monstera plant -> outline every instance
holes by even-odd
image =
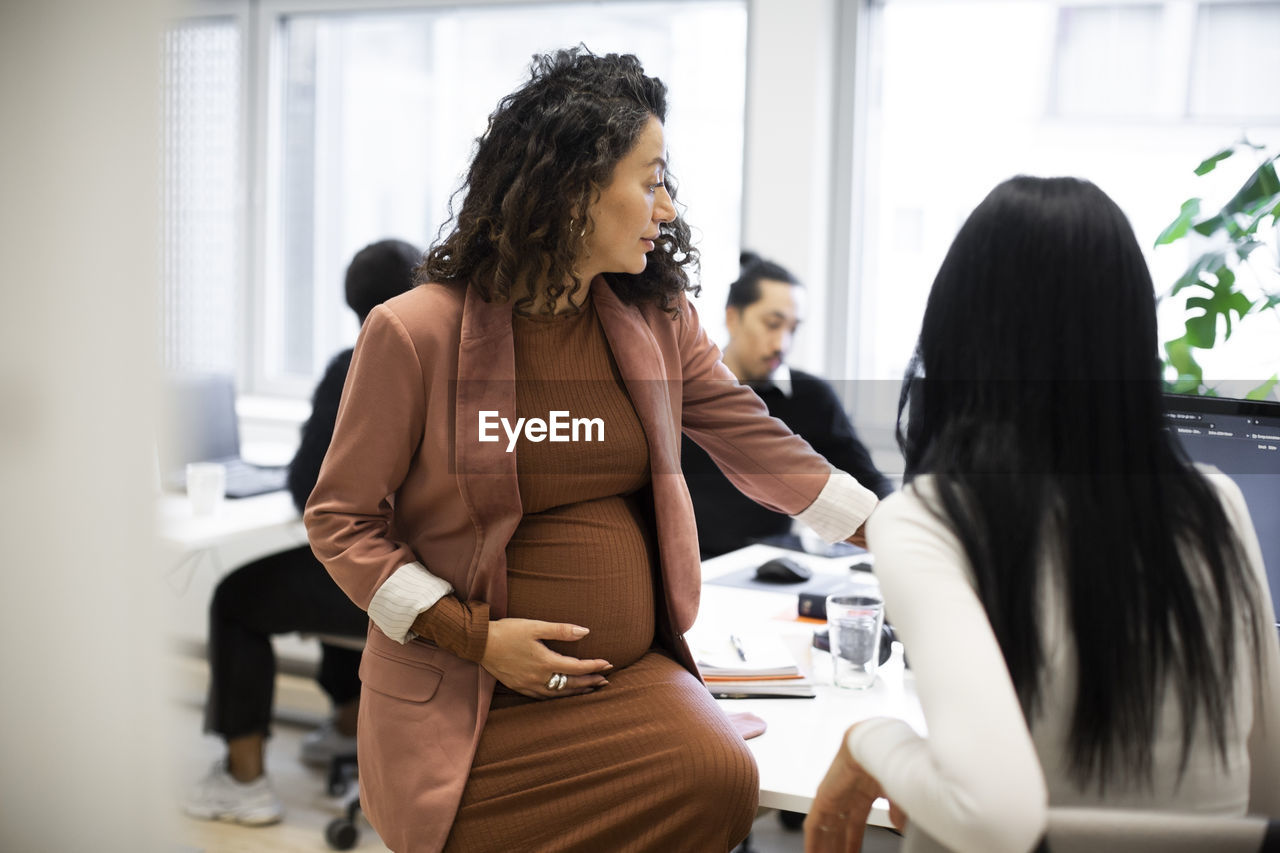
[[[1192,198],[1183,203],[1179,215],[1158,237],[1155,246],[1168,245],[1198,235],[1204,239],[1195,241],[1204,248],[1162,299],[1183,298],[1185,310],[1184,334],[1165,342],[1166,383],[1170,392],[1190,394],[1215,394],[1214,386],[1207,384],[1196,352],[1209,350],[1229,339],[1236,328],[1247,319],[1267,313],[1280,314],[1280,271],[1276,254],[1280,244],[1280,183],[1275,165],[1280,156],[1244,139],[1206,158],[1195,170],[1198,176],[1210,174],[1220,162],[1234,156],[1255,156],[1260,163],[1234,194],[1216,213],[1203,212],[1201,198]],[[1249,398],[1260,399],[1271,393],[1280,378],[1275,374],[1247,392]],[[1280,335],[1274,345],[1280,358]]]

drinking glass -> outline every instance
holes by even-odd
[[[834,666],[833,680],[836,686],[853,689],[866,689],[875,681],[879,660],[879,647],[884,616],[884,604],[877,587],[867,584],[852,590],[839,591],[827,597],[827,619],[831,658]]]

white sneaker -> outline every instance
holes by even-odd
[[[209,820],[215,819],[247,825],[264,825],[277,822],[283,817],[284,809],[265,774],[250,783],[239,783],[227,771],[223,760],[215,762],[208,774],[195,785],[183,806],[186,814],[195,818]]]
[[[304,736],[301,745],[301,760],[308,765],[328,766],[334,757],[356,755],[356,737],[340,734],[333,721],[329,720]]]

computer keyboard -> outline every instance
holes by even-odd
[[[257,466],[238,459],[215,460],[224,466],[226,473],[226,496],[230,498],[242,498],[282,490],[287,487],[288,466]],[[186,469],[179,469],[164,477],[163,484],[165,489],[177,492],[186,491]]]
[[[280,490],[286,488],[288,467],[265,467],[252,465],[240,459],[226,464],[226,495],[230,498],[241,498]]]

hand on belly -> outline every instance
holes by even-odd
[[[529,697],[544,699],[590,692],[608,683],[603,674],[614,667],[605,659],[580,659],[554,651],[542,642],[548,640],[572,643],[588,635],[588,629],[576,625],[518,618],[507,618],[490,621],[485,650],[481,665],[500,682],[512,690]]]

